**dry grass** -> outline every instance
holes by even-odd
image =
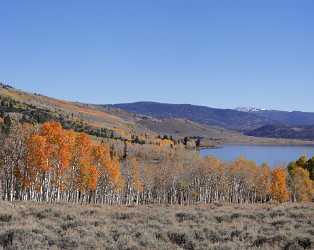
[[[158,206],[136,207],[116,207],[86,206],[63,204],[55,204],[21,203],[11,204],[1,202],[0,207],[0,248],[7,249],[314,249],[314,204],[256,205],[222,205],[179,207],[162,207]]]

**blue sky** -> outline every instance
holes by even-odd
[[[11,0],[1,2],[0,11],[0,81],[6,82],[18,88],[64,99],[95,103],[114,103],[146,100],[175,103],[188,103],[219,107],[253,106],[287,110],[295,110],[314,111],[314,1],[310,0],[192,0],[164,0],[104,1],[66,0],[44,1],[40,0],[24,1]]]

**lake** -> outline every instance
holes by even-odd
[[[271,145],[225,145],[220,148],[206,149],[202,149],[200,153],[203,156],[213,156],[221,160],[226,161],[230,161],[234,160],[240,156],[243,156],[247,159],[252,160],[259,164],[266,162],[271,166],[275,166],[279,164],[286,164],[297,159],[304,154],[310,157],[314,157],[314,146],[293,146]]]

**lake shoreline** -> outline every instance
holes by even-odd
[[[253,160],[258,164],[267,163],[272,166],[281,165],[287,165],[292,161],[296,160],[303,155],[307,155],[309,157],[314,157],[314,145],[263,145],[257,145],[237,143],[238,144],[232,143],[234,144],[224,144],[223,146],[214,148],[203,148],[199,150],[200,155],[201,157],[212,156],[224,161],[233,161],[242,156],[249,160]]]
[[[291,139],[279,138],[270,138],[256,137],[244,136],[246,137],[215,140],[204,140],[201,144],[201,149],[205,149],[220,148],[225,146],[226,145],[244,145],[261,146],[265,145],[266,146],[312,146],[314,147],[314,141],[306,140]]]

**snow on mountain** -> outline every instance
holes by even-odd
[[[234,110],[245,112],[255,112],[264,111],[267,109],[263,109],[252,107],[239,107]]]

